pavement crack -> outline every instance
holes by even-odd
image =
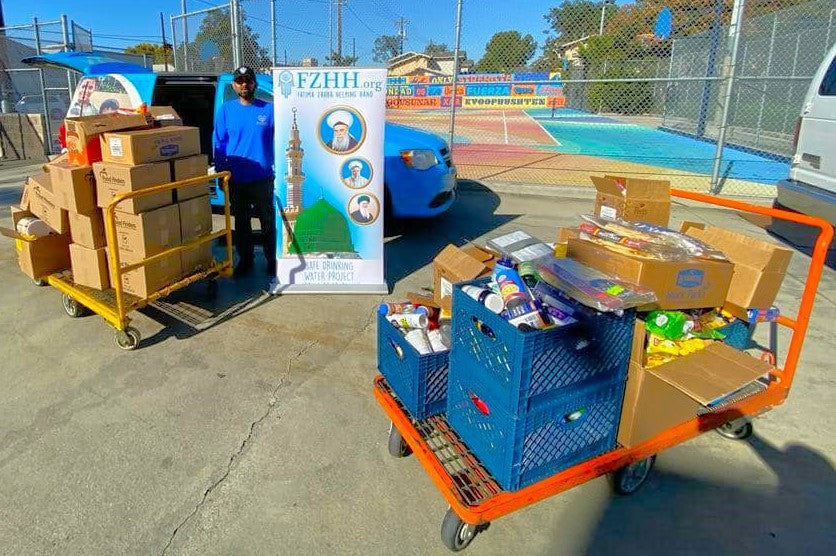
[[[161,556],[165,555],[173,543],[178,533],[200,510],[206,502],[213,491],[217,489],[229,476],[237,460],[244,452],[254,435],[256,428],[270,416],[278,401],[277,395],[284,386],[289,383],[289,377],[294,363],[318,343],[314,340],[299,349],[289,360],[285,371],[272,391],[266,409],[263,414],[251,423],[247,434],[228,460],[226,468],[222,475],[204,490],[200,500],[189,514],[176,526],[162,551]]]

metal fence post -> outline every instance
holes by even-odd
[[[709,31],[710,37],[710,46],[705,70],[706,81],[704,82],[696,133],[700,137],[704,136],[713,82],[711,78],[715,75],[716,57],[719,44],[721,29],[721,20],[724,0],[715,0],[714,15]]]
[[[184,56],[184,71],[188,72],[189,70],[188,41],[189,42],[188,32],[187,17],[186,0],[181,0],[182,24],[183,34]]]
[[[767,83],[766,80],[763,84],[763,89],[761,93],[761,99],[756,128],[756,134],[755,145],[759,147],[760,145],[761,128],[763,120],[763,113],[765,106]],[[766,77],[770,77],[777,27],[777,14],[773,14],[773,21],[766,70]]]
[[[61,17],[63,48],[65,52],[70,51],[69,28],[66,14],[62,14]],[[75,87],[75,77],[73,72],[69,70],[66,70],[68,86],[68,107],[71,102]],[[75,50],[74,46],[72,50]]]
[[[49,156],[52,151],[51,145],[52,139],[52,132],[49,114],[49,101],[46,89],[46,83],[43,68],[38,68],[40,86],[43,103],[44,129],[45,130],[44,145],[44,153]],[[35,47],[37,56],[42,54],[38,18],[33,17]]]
[[[796,112],[791,105],[792,94],[794,90],[795,83],[793,79],[787,89],[788,92],[786,104],[784,108],[784,118],[781,129],[784,134],[787,124],[788,117],[791,111],[794,113]],[[800,47],[801,35],[797,35],[792,68],[791,77],[795,77],[796,73],[798,57]]]
[[[182,63],[178,63],[177,46],[177,41],[175,21],[175,16],[171,14],[170,19],[170,25],[171,29],[172,41],[173,59],[174,71],[182,71]]]
[[[241,53],[242,47],[241,42],[240,31],[239,0],[231,0],[230,5],[231,31],[233,62],[233,66],[237,68],[242,65],[242,58]]]
[[[455,118],[458,80],[460,68],[461,21],[463,0],[457,0],[456,22],[455,35],[454,62],[454,70],[452,83],[451,100],[450,136],[449,146],[452,154],[455,130]]]
[[[277,66],[277,47],[276,24],[276,0],[270,0],[270,11],[271,15],[270,19],[271,31],[271,61],[273,66]]]
[[[726,82],[722,105],[722,112],[711,176],[711,192],[715,194],[719,193],[720,187],[719,178],[720,168],[728,123],[729,106],[735,79],[736,66],[743,14],[746,0],[734,0],[731,22],[729,28],[729,52],[727,62],[724,68]]]

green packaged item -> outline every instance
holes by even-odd
[[[646,322],[646,328],[648,332],[655,334],[669,340],[679,340],[694,329],[694,324],[688,315],[680,311],[652,311],[647,315]]]

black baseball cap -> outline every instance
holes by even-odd
[[[243,77],[249,77],[255,81],[255,73],[253,69],[247,66],[240,66],[233,72],[234,78]]]

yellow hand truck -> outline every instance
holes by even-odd
[[[232,272],[232,241],[229,190],[230,173],[225,171],[211,176],[203,176],[176,181],[126,193],[116,195],[105,209],[105,229],[109,256],[108,263],[111,289],[101,291],[74,283],[71,270],[57,273],[45,277],[45,282],[62,292],[62,306],[69,317],[80,317],[91,311],[99,315],[116,330],[115,341],[118,347],[125,350],[133,350],[139,345],[141,338],[139,331],[130,325],[129,313],[140,309],[159,299],[200,280],[209,279],[210,291],[216,291],[215,279],[219,276],[230,276]],[[116,206],[127,200],[185,187],[204,185],[213,178],[219,181],[224,194],[224,227],[220,230],[146,258],[138,262],[122,266],[117,241],[115,218]],[[126,293],[122,284],[122,275],[165,258],[213,241],[221,237],[225,238],[225,258],[221,261],[215,261],[207,268],[197,270],[143,298]]]

